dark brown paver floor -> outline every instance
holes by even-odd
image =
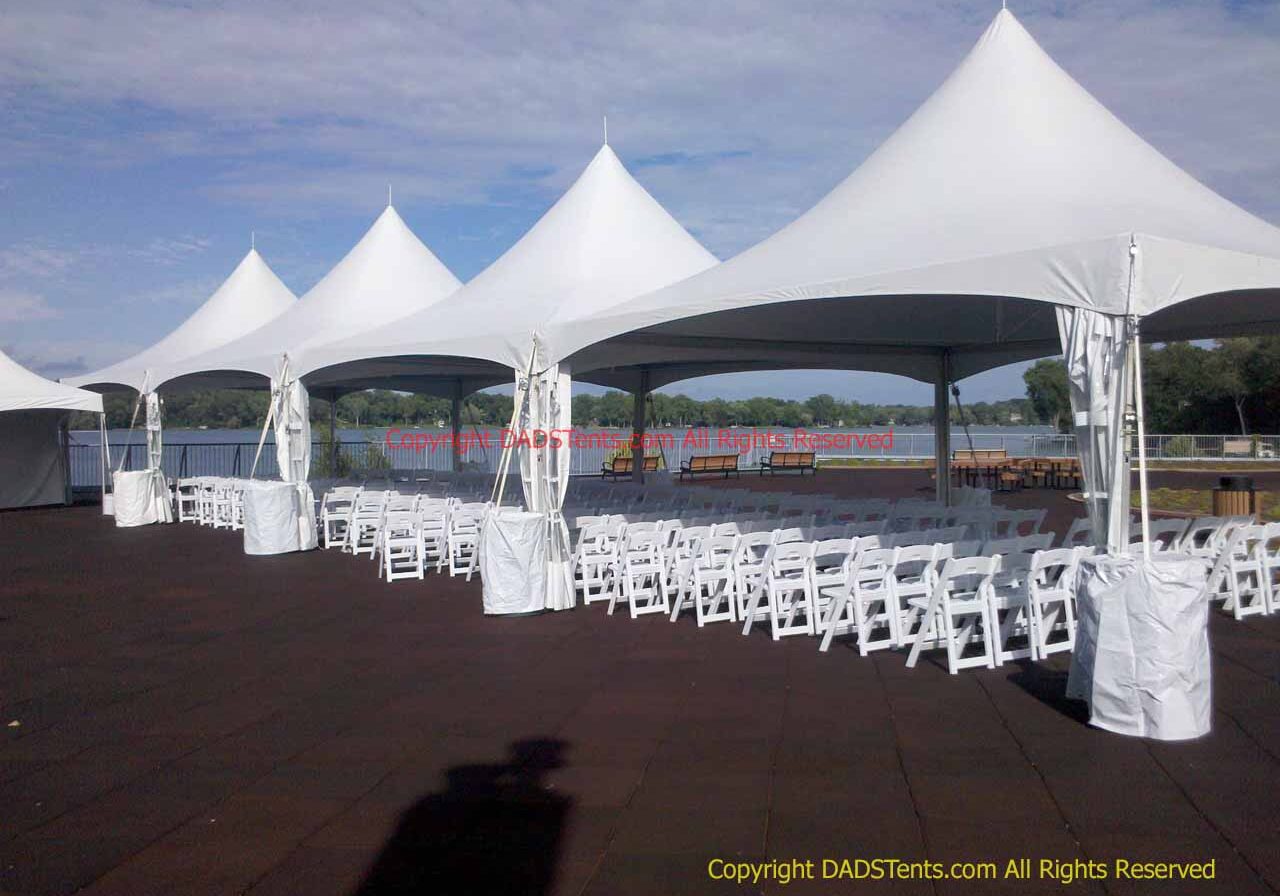
[[[820,655],[813,640],[742,637],[736,627],[605,616],[603,607],[518,620],[482,617],[479,584],[431,576],[424,582],[380,583],[370,562],[331,552],[247,559],[239,535],[186,525],[117,531],[92,508],[0,514],[0,894],[420,894],[905,893],[1276,893],[1280,881],[1280,618],[1239,623],[1214,615],[1215,730],[1197,743],[1154,744],[1097,732],[1082,722],[1080,706],[1063,700],[1065,661],[949,676],[935,661],[907,671],[899,653],[863,659],[847,648]],[[1016,859],[1215,861],[1217,878],[1209,883],[1053,880],[806,882],[737,885],[708,879],[708,861],[763,859],[877,858],[945,862]],[[825,472],[815,481],[742,479],[753,487],[904,495],[929,484],[920,472]],[[1052,503],[1055,522],[1071,513],[1061,494],[1021,493],[1010,504]]]

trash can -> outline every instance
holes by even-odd
[[[1220,477],[1219,487],[1213,490],[1212,498],[1213,516],[1244,516],[1256,514],[1257,509],[1254,483],[1251,477],[1234,475]]]

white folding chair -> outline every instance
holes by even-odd
[[[874,650],[891,648],[897,645],[898,613],[890,579],[898,551],[894,548],[870,548],[857,553],[844,585],[829,590],[826,596],[830,598],[823,624],[824,631],[819,650],[826,653],[836,635],[851,631],[857,634],[859,653],[863,656]],[[883,632],[882,637],[877,637],[876,632]]]
[[[940,544],[930,543],[897,547],[893,565],[889,575],[891,611],[893,615],[893,631],[896,647],[912,644],[925,632],[920,624],[926,604],[936,585],[938,575]]]
[[[1076,624],[1074,584],[1080,558],[1089,548],[1060,548],[1036,552],[1033,556],[1026,584],[1037,658],[1043,658],[1057,652],[1069,652],[1074,649]]]
[[[424,569],[429,565],[434,565],[436,572],[440,572],[447,561],[448,549],[448,509],[446,504],[433,502],[429,504],[425,502],[417,509],[418,521],[417,529],[418,535],[418,550],[421,564]]]
[[[764,532],[755,532],[743,534],[738,538],[736,553],[733,561],[734,581],[734,597],[737,604],[735,619],[745,619],[746,602],[754,588],[766,570],[768,553],[775,540],[776,532],[771,530]]]
[[[448,527],[446,568],[451,577],[464,574],[467,581],[471,580],[478,561],[480,534],[488,505],[481,503],[470,503],[462,505],[451,512],[448,518]]]
[[[810,542],[787,542],[773,544],[766,563],[766,570],[750,597],[744,617],[743,635],[748,635],[756,619],[763,615],[769,615],[772,639],[797,634],[813,634],[815,630],[811,568],[814,555],[814,544]]]
[[[698,627],[703,627],[706,623],[721,621],[736,622],[738,618],[735,596],[735,577],[734,560],[737,555],[739,535],[713,535],[701,541],[700,552],[693,565],[690,590]],[[678,617],[679,607],[672,612],[673,621]]]
[[[387,494],[384,490],[373,492],[362,492],[356,501],[347,530],[347,536],[344,549],[350,550],[352,554],[357,556],[363,553],[373,554],[376,548],[376,535],[386,505]]]
[[[619,569],[619,587],[612,590],[608,611],[612,615],[619,599],[626,600],[632,618],[651,613],[669,613],[670,609],[665,578],[665,562],[662,550],[666,534],[653,530],[635,532],[629,527],[620,550]]]
[[[912,607],[924,610],[920,633],[913,644],[906,663],[907,667],[914,667],[923,649],[940,646],[946,649],[950,674],[957,674],[961,669],[978,667],[993,668],[995,664],[993,638],[995,626],[992,620],[991,603],[992,578],[1001,565],[998,557],[950,558],[945,563],[929,598],[911,598]],[[975,655],[965,653],[976,642],[981,642],[981,651]]]
[[[1250,525],[1235,528],[1216,562],[1209,579],[1209,592],[1211,597],[1225,596],[1224,608],[1238,620],[1251,615],[1262,615],[1268,613],[1267,525]]]
[[[379,576],[384,575],[388,582],[406,578],[424,579],[424,566],[419,533],[419,518],[415,510],[388,510],[384,517],[378,534],[380,559]]]

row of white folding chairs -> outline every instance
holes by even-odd
[[[180,522],[193,521],[206,526],[236,530],[243,529],[243,480],[225,477],[196,477],[179,479],[176,486],[177,515]]]
[[[1209,574],[1207,588],[1210,599],[1223,602],[1223,609],[1239,620],[1251,615],[1262,615],[1280,612],[1280,523],[1258,524],[1232,526]]]
[[[773,563],[800,563],[792,572],[800,571],[806,564],[823,570],[821,585],[834,584],[829,574],[842,569],[846,574],[860,549],[903,548],[947,542],[948,555],[1001,551],[1023,551],[1049,548],[1053,535],[1049,533],[995,541],[955,541],[965,534],[961,528],[883,535],[842,532],[838,526],[824,529],[780,528],[744,533],[737,523],[684,527],[678,525],[668,528],[652,524],[610,527],[607,523],[586,531],[573,558],[574,578],[586,604],[608,598],[612,614],[619,600],[627,601],[633,618],[651,612],[671,612],[673,621],[684,608],[694,607],[699,625],[721,619],[735,621],[744,618],[750,587],[759,584],[759,574]],[[802,587],[816,586],[807,572],[799,577]],[[779,616],[772,616],[774,636],[780,637]],[[804,545],[818,546],[808,555]]]
[[[413,511],[387,511],[379,531],[375,558],[379,563],[379,574],[389,582],[406,578],[423,579],[426,569],[433,563],[437,572],[447,571],[450,576],[463,575],[470,581],[478,565],[481,531],[492,504],[472,502],[451,507],[434,505]]]
[[[1149,521],[1148,528],[1153,552],[1173,552],[1208,558],[1216,560],[1236,529],[1255,524],[1253,516],[1241,516],[1219,517],[1207,516],[1191,519],[1165,519]],[[1130,522],[1130,540],[1134,546],[1141,546],[1143,539],[1142,521],[1135,520]]]

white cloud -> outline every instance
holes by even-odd
[[[69,270],[75,263],[80,254],[76,251],[28,242],[23,242],[0,250],[0,278],[46,278],[59,276]]]
[[[58,316],[58,312],[48,304],[43,296],[22,290],[4,287],[0,287],[0,323],[10,324],[51,319]]]
[[[184,262],[192,256],[204,253],[212,244],[210,239],[190,236],[174,238],[155,237],[144,247],[130,250],[129,254],[133,257],[159,265],[172,265]]]
[[[600,115],[609,113],[613,141],[625,159],[676,151],[711,161],[647,169],[644,180],[722,256],[782,226],[846,174],[944,78],[996,11],[990,0],[913,4],[832,4],[824,0],[607,3],[599,0],[527,5],[513,0],[346,3],[330,0],[301,4],[233,0],[209,5],[54,0],[10,10],[0,24],[0,94],[19,99],[17,139],[113,164],[148,158],[206,156],[234,162],[201,189],[222,201],[278,209],[361,208],[393,181],[400,196],[432,203],[485,204],[510,187],[527,187],[526,202],[541,203],[574,175],[600,136]],[[1139,0],[1025,0],[1014,9],[1055,56],[1104,102],[1191,171],[1261,213],[1280,213],[1280,125],[1274,117],[1273,85],[1280,81],[1280,4],[1235,5]],[[99,113],[123,105],[153,111],[122,134],[101,123]],[[77,114],[90,125],[81,131],[64,127]],[[531,182],[521,170],[551,168]]]
[[[0,346],[6,354],[22,365],[44,376],[55,379],[90,372],[122,358],[135,354],[142,346],[132,343],[98,339],[53,339],[49,340],[25,340],[20,343]]]

